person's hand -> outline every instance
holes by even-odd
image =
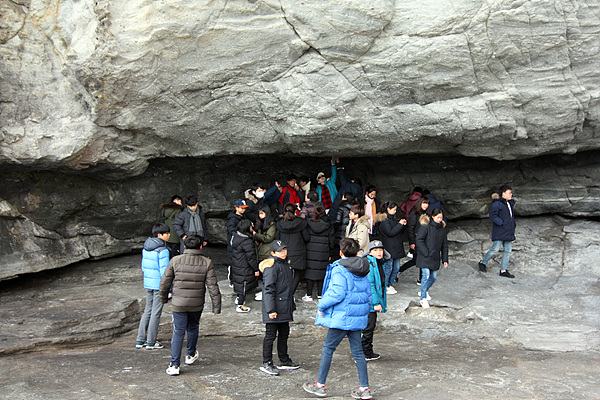
[[[323,315],[321,311],[319,309],[318,311],[318,315],[321,317],[323,317]]]
[[[448,262],[444,262],[444,268],[448,268]]]
[[[257,277],[260,275],[260,271],[256,271],[255,274],[256,278]]]
[[[374,311],[379,312],[381,312],[383,309],[381,304],[374,306]]]
[[[270,319],[274,319],[277,318],[277,312],[272,312],[274,313],[269,313],[268,315]]]
[[[187,235],[185,235],[180,239],[185,240],[187,237]]]
[[[400,224],[405,225],[407,224],[407,220],[405,219],[401,219],[399,222]]]
[[[410,247],[410,249],[415,250],[416,246],[415,244],[411,244]]]

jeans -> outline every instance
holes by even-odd
[[[367,327],[362,331],[362,336],[361,343],[365,357],[370,356],[374,354],[373,347],[373,341],[374,331],[376,327],[377,320],[377,316],[378,312],[370,312],[369,314]]]
[[[183,340],[187,331],[187,352],[186,354],[191,356],[195,354],[199,330],[199,324],[202,311],[195,312],[172,312],[173,318],[171,349],[171,365],[180,365]]]
[[[400,258],[392,258],[394,259],[387,260],[384,264],[385,277],[386,287],[389,287],[393,285],[400,269]]]
[[[320,384],[325,384],[331,363],[333,354],[340,342],[347,336],[350,344],[351,352],[356,362],[359,378],[359,386],[364,387],[368,387],[369,385],[368,381],[367,366],[361,343],[362,331],[349,331],[331,328],[329,328],[323,347],[321,360],[317,382]]]
[[[504,241],[498,240],[493,242],[492,248],[488,251],[482,261],[483,264],[487,264],[492,257],[499,251],[501,246],[502,246],[504,250],[502,256],[500,270],[505,272],[508,268],[510,256],[512,249],[512,241]]]
[[[163,306],[162,302],[160,300],[159,291],[157,290],[146,289],[146,302],[144,311],[140,320],[136,342],[146,342],[151,345],[152,345],[156,342],[158,329]]]
[[[422,268],[421,290],[421,294],[420,298],[424,300],[427,296],[427,292],[437,279],[438,270],[431,270],[427,268]]]
[[[289,321],[284,323],[268,323],[266,324],[265,336],[263,342],[263,363],[267,363],[272,362],[273,343],[278,334],[277,343],[277,351],[280,362],[284,363],[290,360],[287,343],[290,330]]]

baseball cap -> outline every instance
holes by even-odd
[[[287,248],[286,244],[284,243],[280,240],[276,240],[270,243],[270,251],[273,252],[279,252],[286,248]]]
[[[240,200],[236,200],[234,204],[235,207],[241,207],[245,208],[249,206],[247,204],[244,200],[238,199]]]

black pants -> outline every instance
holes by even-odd
[[[317,287],[317,296],[321,296],[323,284],[324,280],[314,280],[306,279],[307,287],[307,295],[312,297],[313,289],[314,284],[316,283]]]
[[[411,259],[402,265],[399,270],[399,273],[401,273],[410,268],[416,265],[417,261],[417,256],[418,255],[414,254],[412,259]],[[421,281],[422,273],[421,269],[419,267],[419,281]]]
[[[304,273],[304,270],[293,269],[292,272],[292,283],[291,281],[292,292],[290,293],[294,294]]]
[[[361,342],[364,354],[367,358],[374,353],[373,350],[373,341],[374,331],[376,326],[377,320],[377,312],[370,312],[368,318],[368,323],[366,328],[362,332],[362,337]]]
[[[267,363],[272,362],[273,343],[278,334],[277,345],[277,351],[280,362],[284,363],[289,361],[288,348],[287,343],[290,331],[289,322],[282,323],[267,323],[263,345],[263,363]]]

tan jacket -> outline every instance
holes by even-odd
[[[356,256],[361,256],[368,251],[369,239],[369,235],[370,221],[369,216],[364,215],[357,220],[353,227],[351,222],[347,224],[345,237],[351,238],[356,240],[359,244],[360,249]]]

